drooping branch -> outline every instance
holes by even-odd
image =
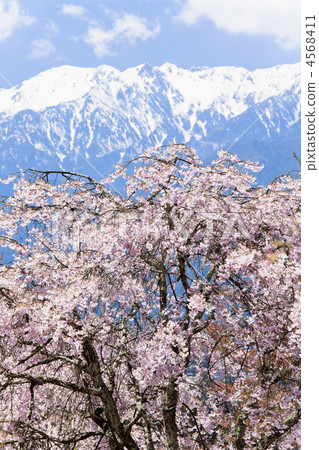
[[[201,445],[204,450],[207,450],[207,448],[203,439],[198,423],[196,417],[191,409],[187,404],[183,403],[183,405],[189,412],[195,424],[197,430]]]
[[[21,428],[27,430],[32,433],[36,437],[38,434],[38,437],[43,439],[49,442],[53,442],[66,445],[74,444],[92,437],[96,437],[103,436],[103,433],[99,432],[90,431],[90,432],[81,433],[72,437],[66,439],[62,439],[52,436],[47,433],[24,422],[17,422],[16,425]]]
[[[35,376],[24,373],[15,373],[10,371],[4,367],[0,366],[0,373],[7,377],[9,379],[19,379],[26,380],[30,382],[35,386],[37,386],[49,384],[61,387],[72,391],[90,395],[95,396],[99,396],[101,391],[73,383],[62,380],[55,377],[38,375],[39,376]]]

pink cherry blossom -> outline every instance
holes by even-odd
[[[194,150],[180,143],[159,149],[150,148],[132,163],[134,168],[118,165],[114,174],[99,183],[88,177],[67,173],[52,173],[30,171],[16,181],[14,195],[3,200],[0,211],[0,242],[3,252],[3,261],[0,267],[0,445],[7,449],[144,449],[148,450],[251,449],[299,449],[300,395],[300,178],[285,175],[266,186],[258,186],[255,177],[247,172],[260,170],[259,164],[239,160],[236,155],[220,151],[217,160],[206,166],[201,163]],[[127,197],[120,196],[105,185],[121,176],[126,179]]]

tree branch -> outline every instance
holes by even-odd
[[[40,376],[33,376],[28,374],[22,373],[16,373],[12,372],[5,368],[0,367],[1,373],[5,376],[10,379],[22,379],[31,382],[35,385],[42,385],[49,384],[59,386],[72,391],[95,396],[100,396],[100,391],[96,389],[92,389],[88,387],[76,385],[75,383],[64,381],[54,377],[44,376],[38,375]]]
[[[119,416],[116,404],[109,389],[105,384],[102,376],[98,356],[89,338],[83,340],[83,355],[88,365],[88,372],[96,389],[100,392],[100,397],[103,403],[105,413],[112,429],[121,441],[122,445],[129,450],[138,450],[138,447],[129,432],[125,433],[125,430]]]
[[[163,409],[163,414],[165,430],[168,446],[168,450],[179,450],[178,438],[177,434],[176,413],[176,409],[178,401],[179,396],[176,385],[176,379],[173,375],[170,379],[166,389],[164,402]]]
[[[287,435],[291,430],[300,420],[301,416],[301,412],[300,408],[298,408],[295,413],[290,416],[284,421],[282,425],[284,425],[286,428],[282,430],[279,430],[275,428],[273,429],[273,433],[269,435],[269,436],[262,439],[260,441],[257,447],[257,450],[266,450],[274,443],[278,441],[283,437]]]

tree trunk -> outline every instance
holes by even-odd
[[[83,343],[83,353],[88,365],[88,372],[96,389],[101,390],[101,399],[103,403],[106,416],[112,430],[117,436],[121,442],[122,445],[129,450],[139,450],[137,445],[130,434],[126,434],[118,413],[117,408],[110,391],[105,384],[101,372],[98,356],[89,339],[87,337]]]
[[[178,401],[179,396],[176,387],[176,379],[172,376],[167,386],[165,396],[163,408],[163,415],[165,430],[166,437],[169,450],[179,450],[179,447],[177,434],[176,413],[176,409]]]

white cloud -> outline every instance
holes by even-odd
[[[35,19],[33,17],[29,16],[20,9],[19,0],[0,0],[0,41],[3,41],[12,36],[15,30],[20,27],[29,25],[33,23]]]
[[[70,15],[74,16],[79,17],[83,16],[85,12],[85,8],[81,6],[73,4],[64,4],[63,3],[61,12],[64,14]]]
[[[45,32],[47,36],[58,36],[60,32],[60,31],[56,24],[50,19],[47,19],[49,20],[45,23],[44,28]]]
[[[152,29],[145,19],[132,14],[125,14],[121,17],[117,17],[112,26],[109,30],[104,30],[97,25],[92,23],[88,31],[85,41],[92,46],[96,55],[100,57],[109,54],[114,54],[111,48],[112,44],[120,42],[127,42],[130,44],[134,44],[139,39],[144,41],[148,39],[153,38],[160,32],[160,25],[158,24],[154,25]]]
[[[30,44],[32,45],[32,49],[28,56],[31,59],[43,59],[48,57],[54,53],[55,52],[55,48],[51,41],[44,39],[39,39],[35,40]]]
[[[180,13],[176,18],[187,24],[193,24],[201,17],[206,17],[215,23],[218,28],[233,33],[243,33],[249,35],[263,34],[272,36],[276,40],[278,44],[287,49],[293,49],[300,45],[300,0],[190,0],[184,0],[184,5]]]

